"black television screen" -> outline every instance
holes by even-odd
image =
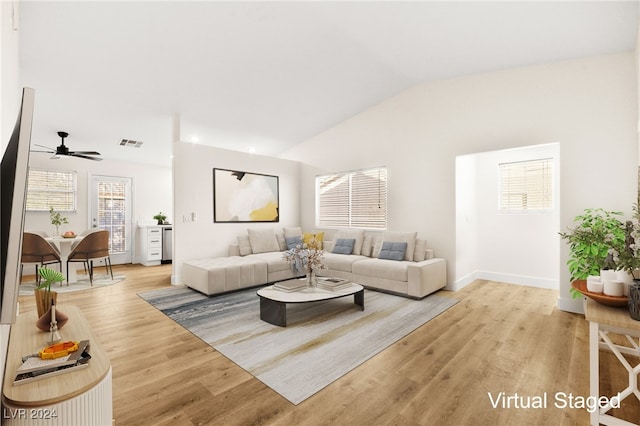
[[[0,281],[0,324],[11,324],[15,322],[20,271],[22,243],[28,171],[29,154],[34,104],[34,90],[29,88],[23,88],[21,108],[13,132],[5,150],[0,167]]]

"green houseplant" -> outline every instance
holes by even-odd
[[[165,215],[161,212],[160,212],[154,216],[153,215],[153,219],[157,220],[157,224],[160,225],[162,225],[166,219],[168,217]]]
[[[50,210],[49,210],[51,222],[56,228],[56,236],[59,236],[59,227],[63,224],[68,224],[68,220],[66,217],[62,216],[60,212],[55,212],[53,206],[50,206]]]
[[[567,263],[571,276],[571,280],[585,279],[590,275],[599,275],[601,269],[616,269],[616,254],[624,251],[626,232],[625,224],[619,219],[623,213],[607,211],[599,208],[597,209],[585,209],[583,213],[574,218],[575,225],[566,232],[561,232],[560,236],[569,243],[570,251],[570,257]]]
[[[40,284],[35,288],[36,304],[39,318],[47,312],[51,305],[52,300],[57,301],[57,293],[51,290],[51,284],[58,282],[62,283],[65,278],[63,274],[55,270],[43,267],[38,270],[38,272],[40,279]]]

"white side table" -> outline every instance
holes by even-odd
[[[633,365],[622,355],[625,354],[640,358],[640,321],[636,321],[631,318],[626,308],[605,306],[590,299],[585,299],[585,317],[590,327],[589,344],[590,366],[590,396],[599,398],[599,349],[607,350],[613,353],[629,374],[629,384],[624,390],[620,390],[620,401],[633,395],[640,401],[640,392],[638,388],[638,375],[640,371],[640,361],[634,360]],[[611,409],[610,404],[591,413],[591,425],[596,426],[600,424],[609,425],[632,425],[636,424],[615,417],[608,413]],[[622,335],[626,337],[628,345],[614,344],[609,337],[609,333]]]

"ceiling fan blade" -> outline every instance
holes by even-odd
[[[74,154],[91,155],[102,155],[98,152],[94,151],[70,151],[69,154]]]
[[[39,153],[55,153],[55,151],[51,150],[47,151],[41,150],[31,150],[28,152]]]
[[[76,152],[72,152],[68,154],[70,156],[87,159],[97,161],[102,161],[102,158],[97,157],[93,157],[81,154],[79,154]]]
[[[55,152],[55,150],[54,149],[47,146],[36,144],[34,144],[32,145],[38,147],[46,149],[49,151],[31,151],[34,152]]]

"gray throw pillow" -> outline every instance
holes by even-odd
[[[334,247],[332,253],[341,254],[352,254],[356,240],[354,239],[345,239],[339,238],[336,242]]]
[[[398,260],[399,261],[403,260],[406,252],[408,243],[406,242],[383,242],[383,244],[378,257],[380,259]]]
[[[285,237],[285,241],[287,246],[287,249],[290,250],[294,248],[298,245],[302,245],[302,237],[300,236],[295,236],[293,237]]]

